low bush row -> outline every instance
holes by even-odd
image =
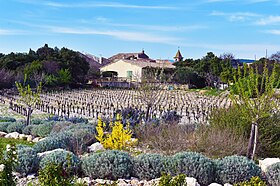
[[[53,130],[53,127],[57,125],[65,125],[84,124],[88,124],[88,120],[83,118],[74,117],[68,118],[60,118],[59,116],[59,120],[55,115],[54,117],[47,119],[49,120],[36,119],[32,119],[31,124],[27,126],[24,120],[17,121],[13,118],[7,117],[0,117],[0,131],[11,133],[11,132],[15,132],[22,133],[27,135],[31,135],[41,137],[45,137],[49,135]]]
[[[205,185],[215,182],[223,184],[228,183],[234,184],[248,180],[255,176],[261,176],[261,170],[253,161],[241,156],[231,156],[216,160],[212,160],[198,153],[190,152],[184,152],[178,153],[172,156],[165,156],[158,154],[142,154],[135,157],[130,156],[128,153],[120,151],[112,150],[94,153],[80,159],[70,151],[55,151],[40,158],[37,155],[35,150],[29,147],[20,147],[18,150],[19,162],[17,169],[20,173],[25,174],[38,171],[38,167],[43,168],[49,163],[54,163],[59,164],[65,169],[71,172],[71,174],[88,176],[93,179],[108,179],[115,180],[121,178],[125,178],[136,177],[140,179],[144,179],[149,180],[160,177],[164,173],[174,176],[181,174],[196,178],[200,184]],[[270,167],[266,175],[269,183],[273,185],[279,185],[280,162]]]
[[[37,124],[30,123],[32,124],[27,126],[24,121],[16,121],[12,122],[10,121],[8,122],[0,122],[0,131],[11,133],[11,132],[15,132],[22,133],[28,135],[38,136],[41,137],[45,137],[50,134],[51,131],[53,126],[54,122],[50,121],[42,121],[42,123],[35,123]]]
[[[74,153],[75,154],[82,154],[87,151],[87,147],[91,144],[95,142],[96,142],[95,136],[96,134],[95,126],[87,124],[72,125],[68,125],[70,124],[66,122],[61,123],[59,122],[54,125],[52,130],[49,136],[45,138],[45,139],[38,142],[34,145],[34,149],[38,152],[43,152],[52,150],[60,148],[68,150]]]
[[[7,118],[0,123],[0,131],[11,133],[9,132],[15,132],[22,133],[27,135],[38,136],[46,139],[37,143],[34,147],[36,152],[42,152],[60,148],[66,149],[76,154],[80,154],[84,153],[87,149],[87,145],[94,143],[95,141],[96,130],[94,125],[91,124],[81,123],[78,122],[87,121],[83,119],[72,118],[72,122],[68,121],[58,121],[56,122],[52,120],[42,120],[36,119],[32,120],[31,125],[26,126],[25,121],[17,121]]]

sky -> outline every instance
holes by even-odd
[[[201,58],[211,51],[218,56],[224,53],[232,53],[236,58],[257,59],[266,56],[266,50],[268,56],[280,50],[280,0],[192,0],[93,0],[0,0],[0,53],[21,52],[28,52],[30,47],[33,51],[47,43],[50,47],[66,47],[73,50],[98,56],[109,57],[115,54],[125,52],[141,52],[143,48],[152,59],[168,59],[172,60],[179,47],[184,58]]]

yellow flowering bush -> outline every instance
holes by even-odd
[[[104,131],[106,127],[106,123],[101,120],[103,119],[99,118],[98,120],[98,124],[96,128],[97,132],[96,139],[102,144],[105,149],[118,150],[123,150],[133,146],[137,143],[137,140],[133,140],[132,137],[132,132],[130,128],[128,123],[126,129],[121,122],[121,119],[119,115],[117,115],[117,119],[114,123],[110,122],[110,127],[112,128],[111,133],[108,133],[104,132]]]

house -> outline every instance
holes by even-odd
[[[100,68],[101,73],[102,72],[110,71],[112,72],[116,72],[118,79],[129,81],[140,82],[149,68],[158,69],[164,68],[165,69],[172,69],[176,67],[169,61],[161,62],[163,61],[158,62],[149,60],[146,58],[140,59],[136,59],[132,58],[134,59],[124,59],[116,60],[112,63],[106,65]]]
[[[84,58],[89,64],[90,66],[90,68],[98,69],[105,65],[109,64],[111,61],[101,56],[99,57],[97,57],[91,54],[85,53],[81,53],[79,52],[80,57]]]
[[[119,53],[107,59],[110,60],[112,62],[122,59],[131,60],[140,60],[153,61],[152,58],[151,60],[147,54],[146,55],[144,50],[143,49],[142,52],[138,53]]]

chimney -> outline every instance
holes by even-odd
[[[99,58],[99,63],[102,64],[103,64],[103,60],[101,54]]]

